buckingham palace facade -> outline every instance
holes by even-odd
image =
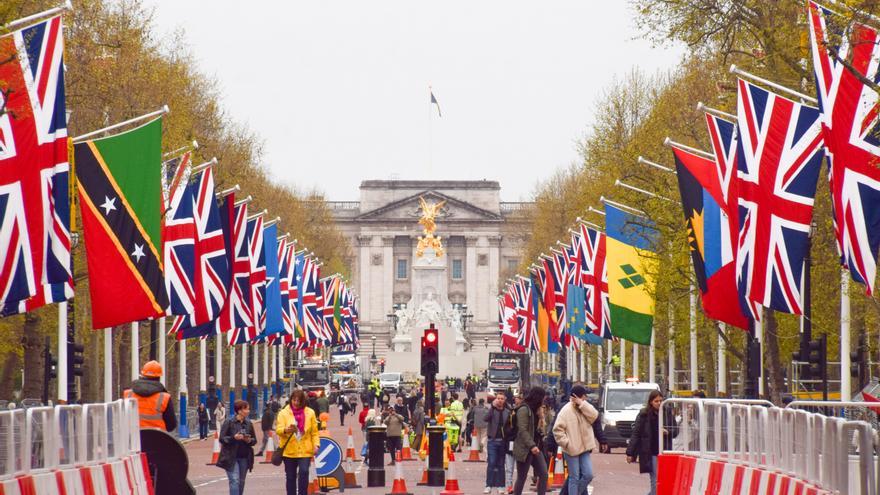
[[[473,181],[367,180],[360,184],[360,201],[328,201],[338,226],[350,242],[351,285],[360,297],[361,352],[369,355],[375,342],[375,354],[380,358],[387,355],[395,334],[396,318],[392,316],[411,301],[413,265],[418,262],[416,249],[423,227],[418,223],[420,216],[420,197],[429,203],[444,203],[436,218],[436,234],[442,237],[447,282],[443,290],[449,293],[437,295],[447,298],[461,324],[466,343],[465,350],[485,352],[498,349],[500,343],[498,325],[497,294],[505,279],[515,274],[521,260],[520,249],[528,234],[528,203],[500,201],[500,182],[487,180]]]

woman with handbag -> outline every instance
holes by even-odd
[[[318,427],[314,411],[307,406],[307,399],[304,390],[298,389],[291,394],[289,403],[279,412],[276,422],[276,432],[283,447],[280,450],[285,468],[287,495],[306,495],[308,488],[308,479],[309,467],[311,460],[317,452],[319,445]]]
[[[249,404],[245,401],[239,400],[234,403],[235,416],[225,421],[221,428],[219,438],[221,449],[216,465],[226,470],[229,482],[230,495],[240,495],[244,494],[245,479],[247,472],[253,469],[254,459],[253,446],[257,442],[253,426],[248,417],[250,411]]]

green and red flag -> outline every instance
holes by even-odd
[[[89,276],[93,328],[101,328],[163,316],[168,303],[163,276],[161,234],[162,195],[161,182],[161,143],[162,123],[160,118],[121,134],[77,143],[74,150]]]

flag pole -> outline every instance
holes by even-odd
[[[218,163],[217,157],[213,157],[212,159],[207,162],[201,164],[193,167],[192,168],[190,174],[194,174],[200,171],[213,166]]]
[[[207,342],[205,338],[200,338],[199,343],[199,403],[204,404],[206,399],[207,383]]]
[[[433,94],[432,91],[432,87],[429,83],[429,94],[428,117],[428,174],[430,178],[433,174],[432,161],[432,108],[431,98]]]
[[[231,194],[238,192],[240,192],[240,187],[237,183],[233,187],[219,192],[215,195],[217,199],[221,199],[226,197]]]
[[[70,0],[66,0],[65,3],[57,7],[12,21],[2,26],[2,30],[11,31],[16,30],[19,26],[23,26],[31,23],[34,21],[44,18],[53,16],[57,14],[65,12],[69,10],[74,10]]]
[[[161,109],[109,126],[75,137],[72,139],[74,143],[82,142],[88,139],[113,130],[154,117],[158,117],[170,112],[168,105],[164,105]]]
[[[273,225],[277,224],[282,219],[279,217],[275,217],[274,219],[267,221],[265,221],[263,225],[265,229],[266,228]]]
[[[167,152],[162,155],[163,158],[175,157],[181,155],[186,152],[198,149],[199,145],[197,141],[193,140],[191,143],[174,150]]]
[[[665,137],[663,144],[666,146],[679,148],[697,155],[710,160],[715,160],[714,154],[695,148],[676,142],[672,140],[668,137]]]
[[[657,194],[625,183],[618,179],[615,181],[615,185],[636,192],[646,195],[650,197],[660,199],[666,201],[675,203],[680,204],[680,202]]]
[[[133,381],[138,379],[139,373],[139,343],[140,339],[139,332],[139,326],[138,322],[131,322],[131,380]]]
[[[702,111],[713,115],[721,118],[728,119],[732,121],[736,121],[738,119],[735,115],[716,109],[707,106],[702,102],[698,102],[696,107],[698,111]]]
[[[592,213],[600,215],[604,217],[606,215],[605,212],[594,208],[591,206],[589,206],[587,211]]]
[[[645,216],[648,215],[644,211],[634,208],[618,202],[613,201],[608,199],[603,196],[600,197],[600,202],[616,207],[629,210],[631,212]]]
[[[648,165],[663,171],[675,174],[677,172],[673,169],[668,167],[646,159],[640,155],[637,160],[638,163]]]
[[[112,339],[112,327],[108,327],[104,329],[104,402],[109,403],[113,401],[112,378],[113,371],[112,364],[112,356],[113,352]]]
[[[160,381],[166,386],[168,382],[167,380],[168,372],[166,366],[166,319],[164,316],[159,319],[158,340],[158,346],[159,362],[163,371],[163,375]]]
[[[747,72],[739,68],[733,63],[730,68],[730,72],[738,76],[758,82],[801,99],[814,105],[818,105],[818,100],[814,98],[776,83]]]

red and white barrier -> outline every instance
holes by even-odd
[[[721,494],[742,495],[831,495],[829,491],[821,490],[810,484],[782,473],[725,462],[674,454],[663,454],[658,457],[658,470],[657,491],[658,495],[717,495]]]

